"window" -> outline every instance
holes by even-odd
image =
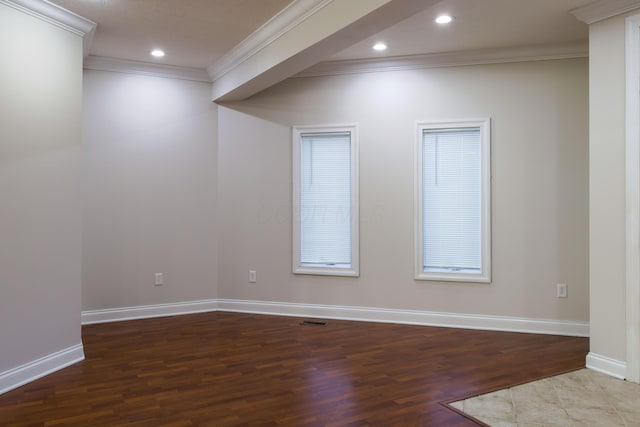
[[[416,279],[474,282],[491,282],[490,198],[490,119],[479,119],[432,123],[418,123],[417,128],[415,180],[415,227]]]
[[[293,259],[293,273],[347,276],[359,276],[358,261],[358,193],[357,130],[356,126],[304,127],[293,127],[293,200],[294,204]]]

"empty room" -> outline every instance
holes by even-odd
[[[640,0],[0,0],[0,426],[640,426]]]

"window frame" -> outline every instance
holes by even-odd
[[[292,233],[293,241],[292,265],[294,274],[309,275],[338,276],[359,277],[359,175],[358,144],[358,126],[354,124],[343,124],[341,125],[297,125],[292,127],[292,146],[293,210],[293,229]],[[301,149],[302,135],[314,133],[345,133],[350,133],[351,191],[351,268],[340,268],[328,266],[310,266],[301,264],[301,220],[300,216],[301,192]]]
[[[429,121],[416,121],[416,136],[414,158],[414,232],[415,280],[491,283],[491,277],[491,138],[491,118],[474,118],[472,119],[464,119]],[[428,130],[463,129],[480,128],[481,190],[481,271],[477,273],[430,271],[424,271],[423,187],[423,131]]]

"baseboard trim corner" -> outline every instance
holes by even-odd
[[[107,309],[82,311],[81,317],[83,325],[88,324],[112,322],[130,320],[159,317],[188,314],[192,314],[217,310],[217,300],[200,300],[185,302],[150,305]]]
[[[319,305],[315,304],[301,304],[276,302],[218,299],[218,310],[225,311],[290,316],[320,317],[318,318],[407,324],[511,332],[533,333],[585,337],[589,336],[589,323],[572,321],[531,319],[499,316],[475,315],[423,311],[360,307]]]
[[[604,356],[591,352],[589,352],[586,358],[586,367],[595,371],[617,378],[622,379],[626,379],[626,363],[621,361]]]
[[[2,394],[57,371],[76,363],[84,360],[84,356],[83,345],[80,343],[17,367],[0,373],[0,394]]]

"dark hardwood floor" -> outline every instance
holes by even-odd
[[[476,426],[473,422],[443,406],[440,402],[467,397],[583,367],[588,348],[588,338],[582,338],[331,320],[327,326],[303,326],[298,318],[215,312],[209,313],[83,326],[83,336],[86,360],[0,396],[0,426],[406,426]]]

